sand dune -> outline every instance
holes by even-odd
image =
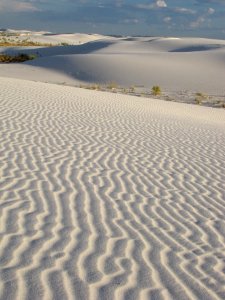
[[[225,214],[224,189],[225,175],[225,138],[224,134],[225,118],[224,110],[147,99],[14,79],[0,78],[0,119],[1,123],[0,140],[1,149],[0,182],[0,223],[1,237],[0,258],[1,266],[0,299],[174,299],[202,299],[206,300],[225,299]]]
[[[3,31],[0,30],[0,34],[2,31],[2,33],[7,34],[10,39],[16,40],[20,41],[27,40],[33,41],[39,43],[45,43],[49,44],[56,45],[63,43],[67,43],[71,45],[83,44],[84,43],[108,37],[97,34],[91,34],[73,33],[69,33],[57,34],[45,31],[39,31],[19,30],[15,30],[7,29]]]
[[[94,83],[106,84],[113,81],[122,86],[140,85],[149,90],[154,85],[160,85],[164,91],[180,91],[187,90],[219,95],[224,95],[225,61],[225,41],[195,38],[133,38],[129,37],[125,38],[94,37],[89,35],[87,42],[80,45],[62,47],[38,48],[8,48],[7,52],[23,52],[38,53],[39,58],[35,60],[18,65],[0,65],[0,76],[20,78],[45,82],[73,84],[77,85],[83,83],[89,84]],[[1,48],[0,52],[6,52],[5,48]],[[56,39],[60,40],[60,34]],[[94,38],[99,40],[93,41]]]
[[[56,45],[62,43],[66,43],[70,45],[74,45],[86,43],[92,41],[98,40],[103,38],[104,36],[96,34],[81,34],[77,33],[73,34],[53,34],[49,33],[50,34],[32,34],[28,37],[32,40],[39,43],[50,43],[54,45]]]

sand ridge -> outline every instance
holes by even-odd
[[[225,206],[224,201],[225,163],[225,138],[224,134],[225,118],[224,110],[153,100],[116,94],[103,93],[68,87],[0,77],[0,119],[1,123],[0,140],[1,149],[0,214],[1,243],[0,252],[1,272],[0,299],[173,299],[225,299]]]
[[[0,48],[0,52],[15,53],[21,52],[37,54],[39,58],[22,64],[8,65],[0,64],[0,76],[54,83],[60,83],[77,85],[97,83],[103,85],[111,82],[115,82],[119,85],[126,87],[135,86],[142,86],[148,90],[154,85],[159,85],[166,92],[177,91],[175,92],[186,91],[199,92],[220,96],[225,94],[224,88],[225,68],[224,62],[225,52],[225,40],[220,40],[193,38],[181,38],[143,37],[123,37],[119,38],[106,36],[86,35],[81,45],[79,45],[80,39],[80,35],[71,35],[71,43],[76,44],[69,46],[39,47],[20,47]],[[64,41],[63,35],[56,35],[54,39]],[[44,36],[47,42],[48,35]]]

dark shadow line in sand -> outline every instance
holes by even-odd
[[[5,47],[7,48],[0,47],[0,53],[3,54],[11,54],[11,55],[20,53],[35,54],[36,54],[41,57],[46,56],[64,55],[73,54],[88,54],[109,47],[112,43],[113,45],[113,41],[109,41],[101,40],[99,41],[93,41],[80,45],[79,45],[57,46],[36,48],[32,47],[23,48],[23,46],[15,47]]]
[[[215,50],[217,49],[224,48],[225,46],[217,44],[213,44],[215,45],[201,45],[191,46],[180,48],[175,49],[168,51],[171,52],[190,52],[207,51]]]

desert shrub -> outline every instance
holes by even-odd
[[[94,84],[90,86],[89,85],[89,89],[96,90],[100,90],[100,85],[98,84]]]
[[[130,88],[130,92],[133,92],[131,93],[135,92],[135,86],[131,85],[133,86],[130,86],[129,90]]]
[[[209,97],[207,95],[200,92],[197,92],[195,95],[195,102],[200,105],[201,105],[203,100],[207,99]]]
[[[118,88],[118,84],[114,82],[110,82],[107,86],[107,88],[112,90]]]
[[[196,95],[196,97],[198,97],[202,99],[206,99],[209,97],[207,95],[200,92],[197,92]]]
[[[161,89],[160,86],[153,86],[151,91],[152,93],[152,95],[156,96],[161,95],[162,91],[161,93]]]
[[[200,98],[195,98],[195,102],[199,105],[201,105],[202,101]]]
[[[30,61],[31,60],[32,60],[37,58],[37,55],[35,54],[29,54],[28,56]]]
[[[225,108],[225,102],[220,100],[219,100],[215,103],[217,103],[219,107],[224,108]]]
[[[12,55],[4,54],[0,54],[0,62],[3,63],[16,63],[23,62],[28,60],[32,60],[36,58],[36,55],[32,54],[28,54],[20,53],[22,54]]]

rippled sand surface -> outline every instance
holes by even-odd
[[[225,110],[147,99],[129,96],[13,79],[0,78],[0,265],[1,269],[0,290],[0,299],[103,299],[180,299],[225,299],[225,194],[224,189],[225,175]]]

